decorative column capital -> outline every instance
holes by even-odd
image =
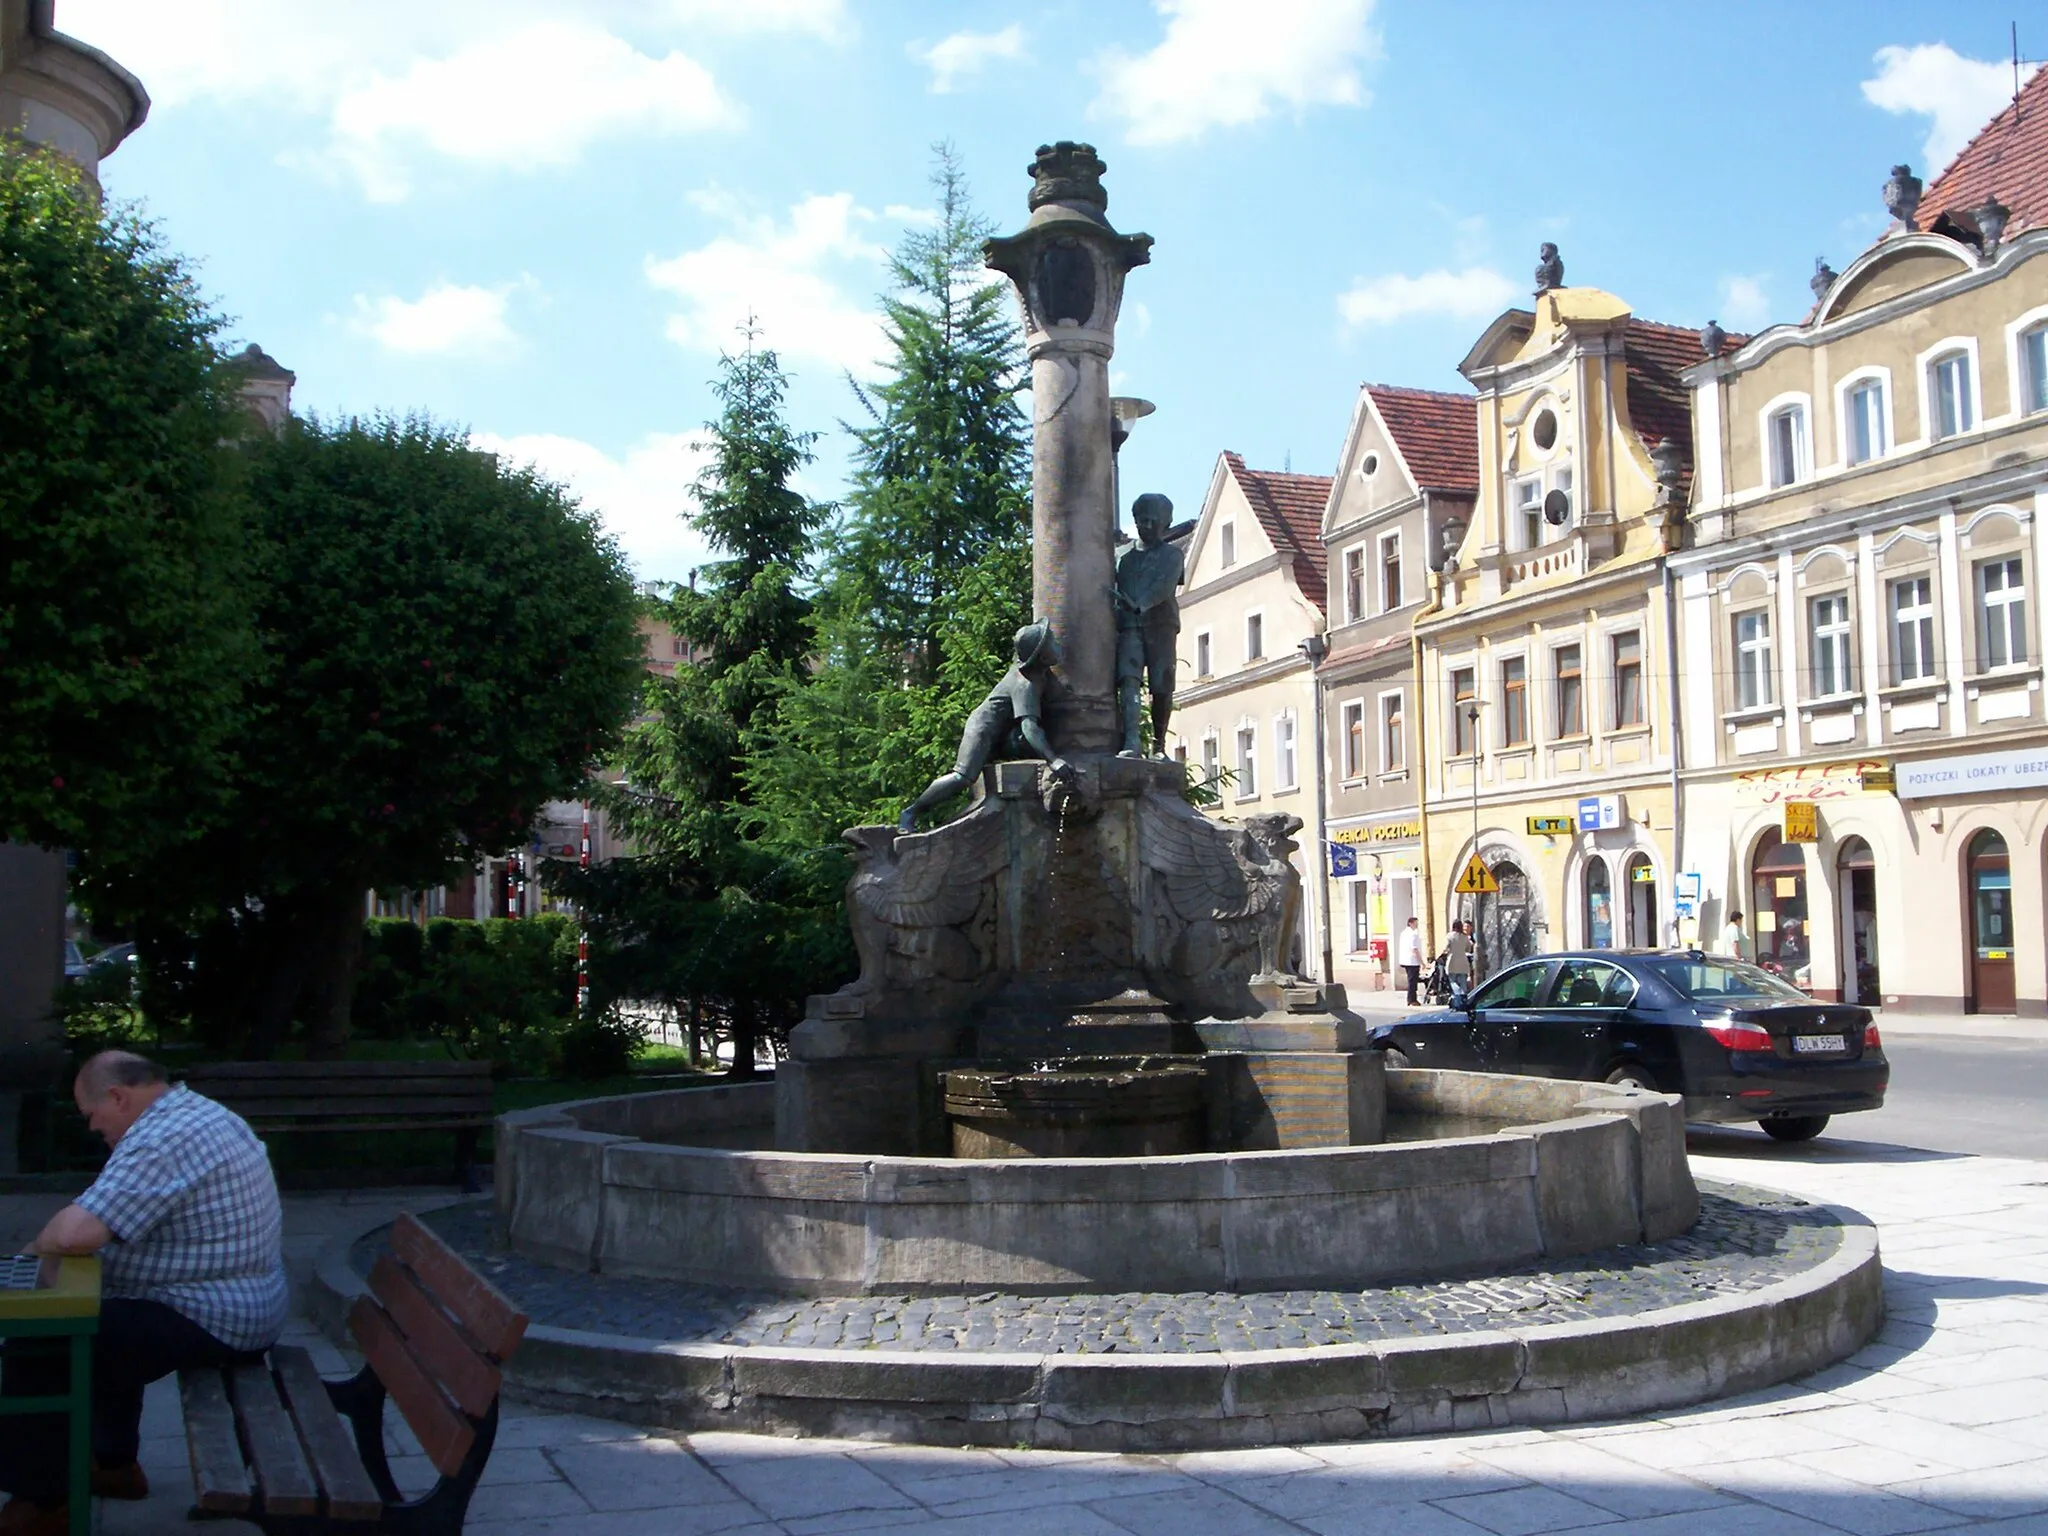
[[[1024,312],[1027,353],[1033,360],[1049,352],[1088,353],[1110,357],[1125,273],[1149,261],[1150,235],[1118,233],[1106,219],[1107,194],[1100,181],[1106,167],[1091,145],[1062,141],[1039,149],[1030,170],[1033,180],[1027,225],[1017,233],[983,242],[986,265],[1010,278],[1019,293]]]

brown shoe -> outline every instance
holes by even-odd
[[[0,1509],[0,1536],[69,1536],[69,1503],[39,1504],[16,1496]]]
[[[108,1466],[94,1459],[90,1479],[90,1489],[93,1496],[105,1499],[124,1501],[140,1501],[149,1498],[149,1486],[146,1476],[137,1462],[116,1466]]]

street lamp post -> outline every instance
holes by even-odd
[[[1320,666],[1328,651],[1327,637],[1319,632],[1312,632],[1298,644],[1311,668],[1312,704],[1312,725],[1317,776],[1315,811],[1316,871],[1317,905],[1320,911],[1321,937],[1322,983],[1334,984],[1333,912],[1327,837],[1327,774],[1323,691],[1320,680]]]
[[[1470,733],[1471,759],[1470,769],[1472,792],[1473,842],[1471,857],[1476,863],[1480,857],[1480,819],[1479,786],[1481,751],[1479,728],[1481,701],[1475,698],[1466,703],[1466,716]],[[1477,923],[1479,895],[1475,892],[1469,894],[1469,919],[1471,924],[1468,987],[1480,971],[1478,950],[1479,932]]]

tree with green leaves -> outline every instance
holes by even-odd
[[[294,1017],[305,1020],[312,1055],[336,1055],[345,1043],[367,891],[430,888],[523,839],[544,801],[578,795],[629,717],[643,655],[631,578],[622,554],[560,487],[471,447],[462,433],[420,418],[293,422],[244,446],[250,574],[259,647],[231,738],[224,807],[180,864],[113,856],[91,861],[84,872],[106,905],[142,919],[144,948],[162,962],[184,935],[152,921],[167,890],[209,899],[216,916],[199,932],[192,969],[158,963],[155,978],[180,981],[183,1007],[221,1042],[262,1056],[277,1047]]]
[[[204,809],[200,793],[232,720],[249,641],[239,567],[242,547],[226,442],[248,427],[236,404],[237,378],[216,347],[222,323],[205,305],[188,270],[134,213],[104,209],[69,162],[0,140],[0,723],[0,838],[134,857],[164,857],[190,838]]]
[[[935,149],[936,223],[907,232],[891,263],[896,290],[882,299],[891,352],[885,379],[855,391],[868,419],[855,428],[854,478],[847,516],[829,541],[819,599],[818,650],[826,665],[814,682],[779,712],[751,750],[748,777],[760,815],[793,843],[808,843],[856,823],[889,821],[952,757],[967,715],[1006,666],[1014,631],[1030,618],[1029,424],[1017,397],[1028,381],[1007,288],[982,265],[979,246],[993,227],[974,212],[956,154],[943,144]]]
[[[789,1023],[805,992],[836,984],[849,950],[835,910],[841,861],[762,840],[743,763],[748,743],[785,701],[804,692],[812,640],[807,584],[817,536],[829,513],[794,489],[792,478],[810,461],[814,436],[793,430],[784,418],[788,378],[749,325],[741,353],[722,356],[714,391],[722,409],[709,428],[712,457],[695,485],[691,523],[720,558],[699,570],[697,581],[658,604],[658,613],[692,646],[693,662],[645,684],[642,721],[628,734],[617,762],[624,781],[601,793],[613,827],[629,839],[635,852],[591,871],[564,872],[556,878],[588,918],[594,941],[593,985],[601,998],[657,999],[717,1016],[733,1034],[735,1076],[752,1075],[757,1038]]]

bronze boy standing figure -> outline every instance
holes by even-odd
[[[1149,681],[1154,755],[1163,755],[1173,697],[1179,617],[1177,590],[1185,574],[1182,549],[1165,541],[1173,511],[1171,500],[1159,493],[1146,493],[1133,502],[1132,518],[1139,540],[1118,562],[1114,591],[1118,623],[1117,675],[1123,758],[1141,757],[1139,689],[1140,678]]]

